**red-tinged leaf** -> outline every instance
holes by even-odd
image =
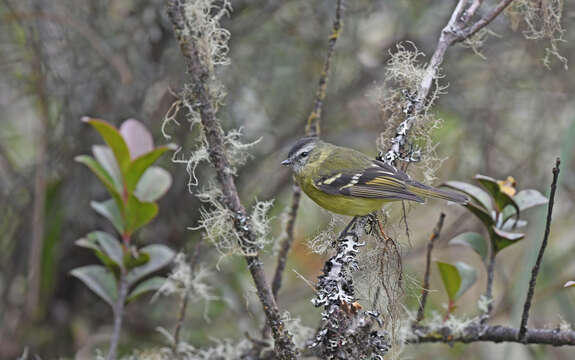
[[[151,134],[142,123],[134,119],[128,119],[122,123],[119,131],[125,142],[129,150],[131,160],[135,159],[153,150],[154,148],[153,139]]]

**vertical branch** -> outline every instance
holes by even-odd
[[[113,310],[114,316],[114,325],[113,332],[108,353],[106,360],[115,360],[117,356],[117,349],[118,345],[123,321],[124,311],[125,302],[128,290],[127,275],[124,266],[121,266],[121,270],[119,286],[118,297],[115,305]]]
[[[481,322],[483,325],[487,321],[490,315],[493,308],[493,297],[492,292],[494,277],[495,265],[496,257],[496,253],[492,246],[490,253],[489,262],[487,268],[487,282],[486,287],[485,298],[487,301],[487,309],[485,313],[482,317]]]
[[[524,341],[527,329],[527,323],[532,299],[534,292],[536,281],[543,255],[546,249],[550,232],[552,217],[552,213],[560,168],[560,158],[557,158],[555,166],[553,169],[553,178],[551,186],[546,223],[544,235],[535,264],[533,267],[527,295],[524,305],[520,328],[518,336],[519,341]]]
[[[221,187],[223,205],[233,214],[234,226],[237,233],[239,246],[249,254],[245,256],[246,262],[254,283],[268,323],[271,329],[275,342],[276,356],[281,359],[296,359],[297,351],[289,333],[285,327],[282,320],[270,287],[266,280],[262,264],[256,250],[250,244],[254,243],[255,235],[252,230],[248,214],[240,200],[233,176],[233,172],[225,148],[223,131],[219,122],[215,115],[215,110],[210,93],[206,86],[211,76],[209,66],[203,61],[200,51],[201,45],[197,43],[197,39],[193,38],[186,12],[184,0],[166,0],[166,5],[168,16],[172,24],[181,52],[185,59],[189,80],[189,91],[185,91],[183,95],[191,103],[197,104],[197,110],[199,114],[207,144],[210,160],[216,171],[217,180]]]
[[[443,226],[444,220],[446,215],[443,213],[441,213],[438,221],[431,235],[427,246],[426,259],[426,264],[423,285],[422,296],[416,319],[417,322],[423,320],[424,316],[424,312],[429,289],[430,266],[431,260],[431,255],[434,245],[435,241],[439,238],[441,230]]]
[[[328,43],[328,47],[326,56],[316,92],[312,111],[308,117],[305,131],[307,136],[319,136],[320,132],[320,123],[324,99],[325,99],[329,73],[336,43],[341,33],[342,23],[343,0],[337,0],[336,6],[335,17]],[[294,191],[288,215],[288,221],[286,225],[286,232],[287,236],[283,239],[278,256],[278,260],[272,285],[273,293],[276,299],[281,287],[283,274],[288,254],[294,239],[294,227],[301,196],[301,189],[296,185],[294,185]]]
[[[337,0],[335,18],[333,23],[332,32],[329,38],[327,52],[324,64],[316,92],[313,109],[308,118],[306,128],[306,136],[319,136],[320,132],[320,121],[322,112],[323,102],[325,98],[329,73],[332,59],[336,43],[339,37],[342,25],[341,21],[341,17],[343,9],[343,0]]]
[[[30,253],[28,268],[28,283],[27,312],[29,316],[35,317],[38,313],[40,298],[42,255],[44,246],[45,224],[46,184],[47,140],[47,125],[50,120],[50,114],[43,60],[42,41],[40,37],[43,32],[42,24],[39,19],[31,32],[30,40],[32,51],[32,80],[37,101],[37,109],[38,121],[34,130],[35,148],[34,194],[32,215]],[[40,11],[43,7],[43,1],[38,1],[34,6]]]

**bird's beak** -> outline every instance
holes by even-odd
[[[288,166],[291,165],[291,161],[288,159],[285,160],[280,163],[284,166]]]

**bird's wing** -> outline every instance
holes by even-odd
[[[347,169],[329,174],[316,176],[313,181],[313,185],[319,190],[329,194],[351,196],[366,198],[375,198],[391,200],[408,200],[420,202],[425,202],[422,198],[407,189],[406,182],[411,180],[406,174],[394,168],[379,161],[373,161],[370,166],[358,169]]]

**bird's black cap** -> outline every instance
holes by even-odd
[[[288,154],[288,159],[292,157],[295,153],[308,144],[312,142],[318,141],[320,139],[316,136],[311,136],[309,137],[304,137],[300,139],[293,145]]]

